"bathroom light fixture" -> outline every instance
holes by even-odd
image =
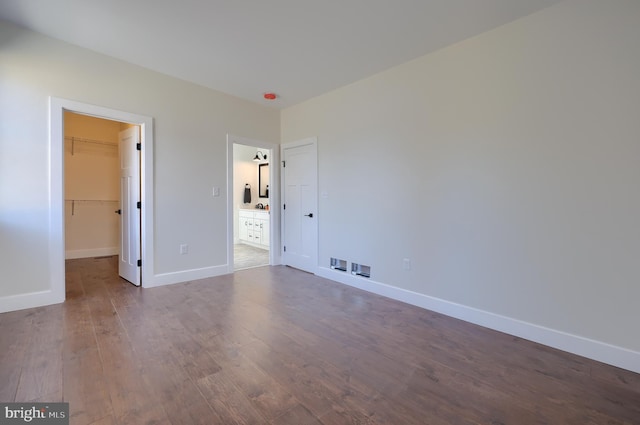
[[[260,161],[265,160],[267,159],[267,155],[262,153],[261,151],[257,151],[257,152],[254,158],[253,157],[253,161],[259,162]]]

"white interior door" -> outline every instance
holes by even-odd
[[[289,144],[282,145],[283,173],[283,234],[283,264],[313,273],[316,273],[317,263],[318,237],[317,184],[317,146],[316,139],[312,138]]]
[[[140,200],[140,151],[138,147],[140,140],[139,127],[135,126],[119,133],[120,141],[120,218],[120,243],[119,266],[119,275],[136,286],[141,286],[141,268],[138,262],[141,258],[140,239],[140,211],[138,204]]]

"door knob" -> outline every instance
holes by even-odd
[[[119,209],[115,211],[116,214],[120,214],[121,215],[122,214],[122,210],[120,209]]]
[[[309,214],[304,215],[307,217],[313,218],[313,213],[309,213]]]

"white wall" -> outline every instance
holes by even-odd
[[[227,264],[226,197],[227,156],[226,133],[233,133],[278,144],[280,137],[279,111],[172,78],[67,44],[0,22],[0,253],[0,269],[3,275],[0,285],[0,311],[7,308],[13,295],[19,297],[48,290],[50,285],[48,207],[48,96],[69,99],[154,118],[154,244],[155,276],[161,276],[165,282],[183,280],[193,270],[213,270]],[[183,243],[189,244],[189,255],[180,255],[178,246]],[[212,197],[213,186],[220,187],[222,192],[219,198]]]
[[[282,111],[282,142],[318,136],[319,186],[320,265],[326,267],[331,256],[372,266],[371,281],[399,288],[407,297],[435,299],[495,318],[500,317],[520,326],[523,322],[544,333],[550,329],[554,335],[616,346],[639,359],[640,275],[640,121],[637,116],[640,109],[640,1],[569,0],[497,29]],[[411,258],[413,269],[404,272],[402,258]]]

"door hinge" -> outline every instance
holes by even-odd
[[[286,166],[286,161],[282,161],[282,165],[284,169]]]
[[[140,209],[141,209],[141,203],[139,200],[137,203],[137,208]]]
[[[283,246],[283,251],[286,252],[286,246]]]
[[[141,267],[142,263],[142,260],[140,259],[138,260],[137,261],[137,266],[140,267]]]
[[[137,143],[136,145],[136,149],[140,151],[141,149],[141,143]]]

